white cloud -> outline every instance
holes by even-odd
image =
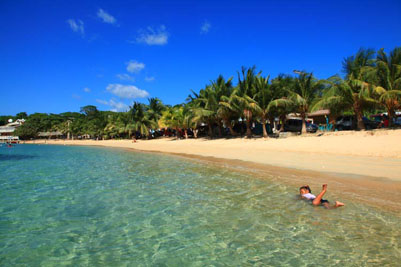
[[[104,105],[108,105],[109,102],[105,100],[96,99],[96,103],[97,102]]]
[[[155,79],[156,78],[152,76],[150,77],[145,77],[145,81],[150,82],[154,81]]]
[[[208,33],[211,27],[211,24],[207,21],[206,21],[202,24],[201,29],[201,34],[205,34]]]
[[[141,70],[145,68],[145,64],[143,63],[138,62],[133,60],[132,60],[127,63],[125,64],[127,64],[127,68],[126,68],[128,72],[133,73],[137,73],[141,71]]]
[[[85,32],[84,27],[84,23],[80,20],[68,19],[67,22],[72,30],[79,33],[83,36]]]
[[[79,100],[81,99],[81,96],[76,94],[72,94],[72,98]]]
[[[168,40],[168,31],[167,33],[166,28],[163,24],[157,29],[153,29],[152,27],[148,27],[146,28],[148,29],[144,30],[143,29],[139,31],[139,35],[136,39],[137,44],[138,43],[143,43],[149,45],[163,45],[167,44]]]
[[[109,84],[106,89],[108,91],[117,96],[121,98],[131,99],[138,98],[144,98],[149,96],[149,94],[147,91],[143,90],[140,89],[135,86],[131,85],[113,84]]]
[[[108,101],[104,100],[96,99],[97,102],[104,105],[109,106],[111,107],[111,111],[117,112],[122,111],[127,111],[129,108],[129,106],[122,102],[118,102],[112,99],[111,99]]]
[[[133,78],[135,77],[130,76],[132,75],[126,74],[118,74],[115,76],[121,80],[132,81],[136,80]]]
[[[91,92],[91,89],[87,87],[82,90],[85,90],[83,91],[87,93]]]
[[[102,9],[99,9],[97,13],[97,16],[102,19],[104,23],[114,24],[116,23],[116,19],[111,15]]]

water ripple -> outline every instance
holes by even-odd
[[[295,199],[296,190],[279,183],[275,179],[259,180],[246,175],[173,157],[100,148],[22,145],[10,150],[10,159],[0,161],[0,264],[5,266],[20,265],[35,265],[174,266],[252,266],[295,266],[318,265],[333,266],[396,265],[400,260],[401,234],[399,217],[356,203],[347,203],[347,208],[328,211]]]

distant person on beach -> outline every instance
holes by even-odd
[[[322,187],[322,191],[316,196],[311,193],[311,188],[307,185],[301,186],[299,190],[300,190],[300,195],[302,199],[305,199],[311,201],[314,206],[320,206],[318,205],[324,206],[324,207],[329,209],[333,208],[337,208],[345,205],[344,203],[337,201],[336,200],[334,205],[330,205],[329,201],[327,200],[322,199],[327,190],[327,184],[323,184]]]

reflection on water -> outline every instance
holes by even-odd
[[[260,180],[224,169],[204,165],[168,156],[146,154],[99,148],[23,145],[16,148],[13,153],[33,156],[28,161],[10,160],[0,162],[0,261],[4,265],[22,264],[31,265],[113,265],[151,266],[258,265],[286,266],[319,265],[330,266],[395,265],[400,261],[401,231],[399,225],[401,218],[358,203],[348,203],[346,208],[334,210],[316,208],[293,197],[297,190],[280,183],[275,177],[265,180]]]

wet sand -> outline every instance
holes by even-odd
[[[329,183],[328,197],[332,191],[345,202],[348,200],[357,201],[388,210],[395,211],[401,211],[401,130],[384,131],[379,130],[370,132],[347,132],[331,133],[320,136],[312,135],[291,137],[283,139],[245,139],[241,138],[227,139],[199,139],[177,140],[173,138],[162,138],[154,140],[139,140],[135,142],[128,140],[107,140],[103,141],[85,140],[37,140],[28,142],[39,144],[77,145],[115,147],[150,152],[158,152],[172,154],[232,169],[238,171],[250,173],[254,176],[262,179],[266,176],[273,177],[294,186],[294,194],[300,185],[308,184],[313,188],[315,193],[320,190],[322,183]]]

